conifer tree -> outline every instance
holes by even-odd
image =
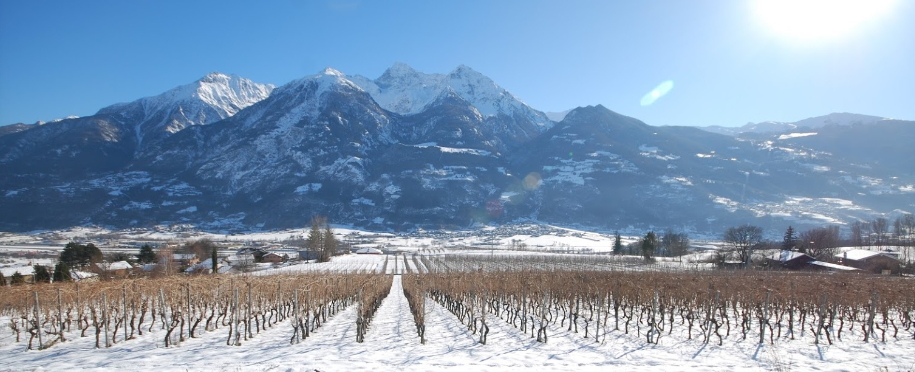
[[[34,269],[34,277],[33,283],[51,283],[51,274],[46,266],[38,265],[34,265],[33,269]]]
[[[63,262],[58,262],[55,266],[53,274],[53,282],[62,282],[71,281],[72,278],[69,267]]]
[[[145,244],[140,248],[140,252],[137,256],[139,263],[144,264],[154,263],[156,260],[156,255],[151,246],[147,244]]]
[[[19,272],[17,271],[11,276],[10,281],[10,286],[25,284],[25,279],[23,275]]]
[[[218,272],[218,260],[216,246],[212,247],[211,255],[212,267],[212,274],[217,274]]]
[[[337,242],[331,229],[329,225],[325,224],[325,230],[323,235],[324,243],[322,259],[321,261],[324,262],[330,261],[331,257],[335,254],[337,247]]]
[[[614,238],[613,253],[618,254],[622,254],[623,247],[621,241],[621,237],[619,232],[616,232]]]
[[[6,280],[2,272],[0,272],[0,287],[6,286]]]
[[[786,231],[784,237],[782,247],[783,250],[795,250],[796,248],[797,236],[796,238],[795,232],[792,226],[789,226]]]
[[[642,254],[646,261],[650,261],[658,244],[658,240],[654,232],[650,230],[646,235],[641,241],[641,248]]]

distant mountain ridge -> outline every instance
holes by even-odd
[[[752,223],[775,229],[833,224],[915,210],[915,170],[906,165],[912,157],[913,122],[869,119],[849,114],[798,121],[817,132],[749,133],[733,137],[689,127],[655,127],[597,105],[572,109],[558,122],[530,107],[484,75],[462,65],[447,74],[425,74],[398,63],[373,80],[328,68],[277,87],[216,73],[159,95],[103,108],[95,115],[22,128],[0,137],[0,209],[17,212],[0,214],[0,231],[64,227],[88,223],[123,227],[178,223],[222,231],[306,226],[312,215],[325,215],[337,222],[378,229],[455,228],[525,219],[608,228],[660,229],[668,227],[714,234],[727,225]]]
[[[809,118],[793,122],[779,122],[769,121],[757,123],[749,123],[739,127],[728,127],[716,126],[700,127],[700,129],[716,133],[735,136],[744,133],[757,133],[761,134],[772,133],[783,133],[804,128],[811,129],[819,128],[830,125],[840,126],[863,125],[867,125],[890,119],[874,116],[849,113],[832,113],[827,115]]]

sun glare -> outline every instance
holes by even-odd
[[[850,34],[867,22],[872,21],[888,11],[896,0],[756,0],[754,4],[754,12],[767,27],[777,34],[798,41],[824,41],[840,39]]]

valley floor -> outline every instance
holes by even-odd
[[[595,341],[593,333],[586,340],[581,333],[569,332],[558,324],[551,328],[548,343],[542,343],[496,317],[488,318],[490,329],[487,345],[477,343],[479,336],[472,333],[443,307],[427,299],[426,308],[427,344],[421,344],[402,288],[400,275],[395,275],[391,291],[378,310],[363,343],[356,343],[356,313],[353,305],[334,316],[308,338],[297,344],[290,344],[292,329],[288,321],[261,332],[239,346],[226,346],[227,330],[221,329],[165,349],[162,339],[165,331],[157,330],[133,340],[121,341],[107,349],[95,349],[93,337],[79,338],[75,332],[68,335],[69,341],[38,351],[26,351],[26,342],[16,343],[8,329],[0,334],[0,371],[128,370],[185,371],[458,371],[505,371],[528,370],[579,371],[615,369],[633,371],[732,371],[736,370],[861,371],[912,371],[915,367],[915,339],[902,339],[881,343],[865,343],[850,336],[831,346],[811,344],[810,337],[761,345],[732,334],[721,347],[677,334],[662,336],[658,345],[648,344],[634,332],[610,331]],[[0,318],[5,325],[9,318]]]

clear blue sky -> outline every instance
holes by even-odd
[[[152,95],[195,80],[212,71],[232,73],[261,82],[282,85],[330,66],[350,75],[359,74],[374,78],[398,60],[426,73],[446,73],[463,63],[486,75],[535,108],[545,111],[560,111],[578,106],[599,104],[654,125],[736,125],[767,120],[792,121],[834,112],[850,112],[915,120],[915,1],[897,0],[878,15],[833,38],[807,38],[796,31],[778,32],[752,2],[724,0],[589,1],[469,0],[440,1],[298,0],[236,1],[0,0],[0,124],[54,119],[70,115],[89,116],[104,106]],[[647,107],[640,104],[646,93],[667,80],[674,82],[670,92]],[[790,22],[806,24],[812,16],[803,14]],[[810,23],[816,29],[828,29],[831,24]],[[781,9],[778,14],[795,12]]]

